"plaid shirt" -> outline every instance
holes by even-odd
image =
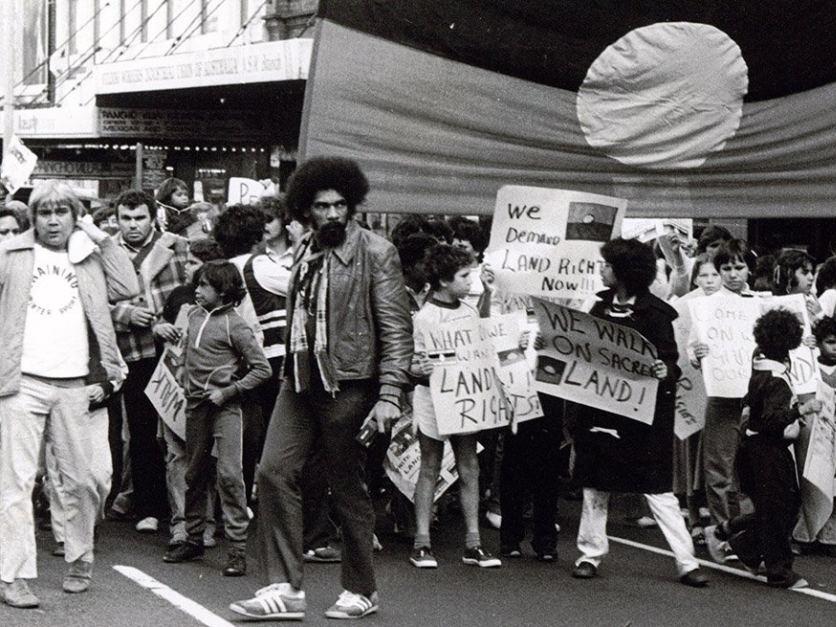
[[[140,285],[140,294],[130,301],[123,301],[111,306],[111,313],[117,335],[118,346],[126,362],[130,363],[149,358],[155,358],[157,354],[155,340],[151,327],[138,327],[130,324],[131,312],[138,307],[151,309],[161,320],[163,308],[171,292],[176,288],[187,283],[186,266],[188,255],[188,242],[185,238],[166,232],[161,235],[152,245],[152,249],[142,262],[136,274]],[[121,234],[116,234],[114,238],[120,246],[130,251],[122,239]]]

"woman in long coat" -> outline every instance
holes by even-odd
[[[672,324],[677,315],[669,305],[648,292],[656,273],[655,257],[651,248],[637,240],[614,239],[602,247],[603,265],[600,273],[607,290],[598,295],[600,300],[590,310],[592,315],[635,329],[656,347],[657,355],[652,372],[659,381],[653,424],[648,425],[632,419],[589,407],[582,408],[575,438],[575,479],[583,488],[583,507],[577,542],[581,555],[576,562],[573,577],[588,579],[596,576],[598,566],[608,551],[606,528],[609,492],[643,493],[675,556],[680,581],[688,586],[703,587],[708,581],[698,569],[693,543],[672,490],[673,430],[676,382],[680,373],[677,363],[678,354]]]

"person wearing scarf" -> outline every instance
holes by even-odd
[[[405,287],[396,249],[391,243],[363,228],[351,217],[368,192],[368,180],[354,161],[337,158],[315,158],[300,166],[289,183],[286,202],[294,218],[311,225],[311,232],[302,238],[295,256],[287,293],[288,330],[283,383],[270,421],[258,473],[260,553],[266,584],[253,598],[232,603],[229,609],[243,616],[262,620],[303,619],[307,605],[303,588],[303,512],[300,482],[305,463],[319,448],[324,454],[328,481],[343,534],[342,593],[325,615],[331,618],[360,618],[378,610],[378,594],[372,564],[374,513],[365,482],[365,450],[355,439],[365,422],[374,419],[380,431],[401,415],[402,391],[410,382],[408,371],[413,350],[412,327]]]

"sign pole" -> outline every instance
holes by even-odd
[[[143,142],[136,142],[135,159],[135,189],[142,189],[143,165]]]
[[[14,99],[15,71],[17,59],[15,32],[15,16],[17,0],[5,0],[2,4],[2,26],[4,69],[4,116],[3,153],[4,157],[9,152],[14,128]]]

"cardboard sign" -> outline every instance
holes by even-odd
[[[646,424],[653,423],[659,381],[652,374],[652,366],[657,357],[656,348],[645,338],[633,329],[546,301],[535,299],[535,310],[545,347],[539,351],[535,385],[538,391],[637,420]]]
[[[824,383],[819,381],[816,397],[822,401],[823,406],[822,411],[815,415],[810,427],[810,436],[803,471],[803,477],[821,491],[825,495],[832,505],[834,494],[834,475],[836,475],[836,422],[834,422],[834,390]]]
[[[429,358],[439,360],[430,377],[430,390],[439,433],[443,435],[472,432],[505,426],[510,423],[512,416],[510,405],[506,398],[499,373],[500,367],[498,356],[490,337],[490,325],[484,325],[478,318],[440,324],[435,331],[428,332],[425,341]]]
[[[760,299],[718,293],[711,296],[696,298],[689,301],[690,312],[698,341],[709,346],[709,353],[702,359],[701,370],[707,395],[715,397],[742,398],[747,393],[755,344],[752,332],[755,323],[761,312]]]
[[[34,171],[38,158],[32,151],[27,148],[17,136],[13,134],[8,148],[5,152],[0,169],[0,181],[9,193],[14,193],[26,183]]]
[[[512,405],[515,423],[542,417],[543,412],[534,383],[533,369],[537,361],[529,361],[527,353],[519,347],[521,337],[527,326],[525,311],[516,312],[492,317],[481,321],[491,339],[499,359],[499,375],[504,387],[506,397]]]
[[[601,263],[600,248],[603,243],[618,235],[627,204],[625,200],[588,193],[536,187],[502,186],[497,195],[490,241],[485,260],[494,270],[499,288],[507,292],[555,298],[580,298],[593,295],[602,288],[599,272]]]
[[[791,367],[790,372],[790,378],[794,392],[798,394],[816,394],[818,387],[819,378],[818,371],[818,348],[806,346],[803,344],[790,352]],[[760,299],[762,312],[772,309],[786,309],[796,314],[803,323],[803,337],[812,336],[811,324],[805,296],[801,294],[780,296],[771,296]]]
[[[177,374],[180,362],[178,358],[170,348],[166,348],[161,356],[144,392],[165,424],[179,437],[185,441],[186,421],[186,399]]]
[[[236,204],[253,205],[257,203],[267,190],[259,181],[243,177],[230,177],[228,185],[228,189],[227,204]]]
[[[420,448],[418,440],[413,433],[411,413],[405,411],[404,416],[392,426],[391,438],[384,462],[384,468],[388,476],[393,483],[409,500],[414,502],[414,495],[420,468]],[[445,441],[441,467],[434,494],[434,501],[438,500],[444,493],[458,478],[455,459],[450,443]]]
[[[677,438],[684,440],[703,429],[705,424],[705,411],[707,400],[704,383],[701,370],[693,367],[688,356],[687,349],[692,327],[692,323],[688,301],[703,295],[702,290],[696,290],[687,294],[683,298],[669,302],[680,316],[672,322],[679,355],[678,363],[681,373],[676,389],[675,414],[675,422],[674,431]]]

